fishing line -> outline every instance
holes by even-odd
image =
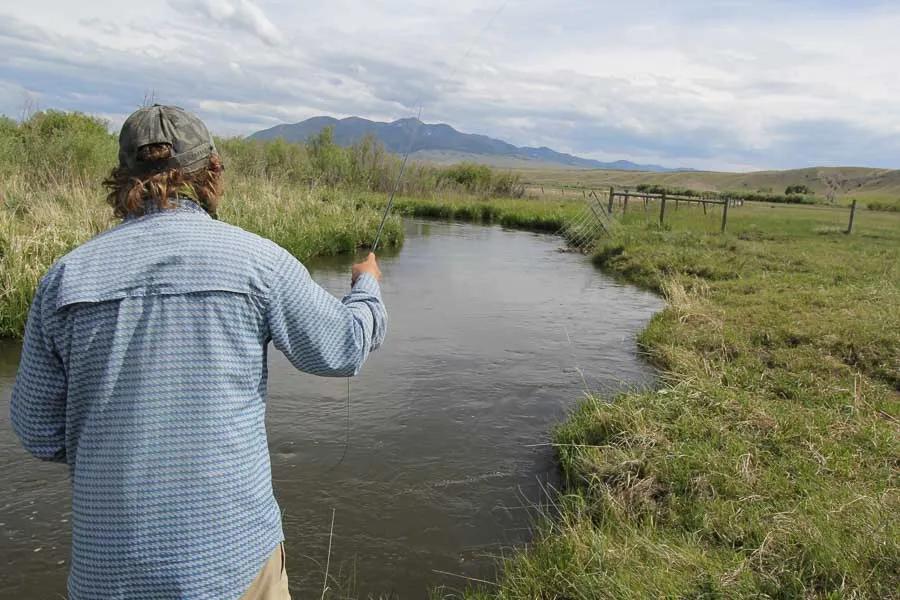
[[[335,464],[333,468],[341,465],[346,457],[350,446],[350,439],[351,417],[350,413],[351,409],[351,404],[350,400],[351,394],[351,376],[346,379],[347,383],[346,421],[345,444],[340,459]]]
[[[585,395],[590,395],[590,390],[585,376],[583,371],[578,364],[577,355],[576,357],[574,345],[565,324],[563,324],[563,329],[571,351],[575,369],[580,375],[584,388]]]
[[[371,249],[372,254],[377,250],[384,227],[393,207],[396,194],[401,186],[409,157],[417,140],[422,123],[421,118],[424,104],[422,100],[423,94],[421,93],[411,105],[413,108],[418,107],[416,115],[416,125],[412,132],[408,146],[403,156],[398,174],[393,184],[388,202],[383,212]],[[472,40],[464,54],[459,58],[446,80],[451,80],[474,49],[477,44],[509,2],[509,0],[504,0],[485,23]],[[346,420],[346,428],[344,448],[341,457],[332,468],[340,466],[346,458],[350,444],[351,418],[351,389],[350,376],[347,381]]]

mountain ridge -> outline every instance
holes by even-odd
[[[335,142],[344,146],[352,144],[368,134],[372,134],[383,143],[389,151],[402,154],[411,148],[411,154],[427,160],[430,153],[457,153],[477,162],[493,163],[499,159],[532,162],[538,164],[580,169],[607,169],[631,171],[662,172],[690,171],[690,169],[674,169],[652,164],[640,164],[625,160],[605,162],[555,151],[548,147],[519,147],[504,141],[484,135],[464,133],[445,123],[428,124],[413,118],[400,119],[390,122],[379,122],[355,116],[339,119],[328,116],[316,116],[294,124],[281,124],[252,134],[247,138],[258,140],[272,140],[281,138],[289,142],[303,142],[318,134],[326,127],[333,127]]]

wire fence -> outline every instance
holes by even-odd
[[[559,188],[564,192],[568,189],[571,196],[581,194],[586,207],[559,232],[576,248],[586,252],[594,246],[587,238],[594,233],[594,240],[604,235],[609,235],[617,222],[616,214],[623,215],[635,210],[643,209],[644,213],[656,212],[659,226],[666,226],[667,216],[672,210],[678,211],[683,204],[702,208],[703,216],[709,215],[712,210],[719,210],[721,217],[719,229],[722,234],[728,229],[729,210],[744,206],[745,199],[718,194],[702,196],[632,191],[628,189],[617,190],[614,186],[599,192],[591,188]],[[844,233],[851,234],[854,229],[858,202],[854,199],[848,208],[829,207],[833,210],[848,210],[848,220]],[[543,194],[543,186],[539,186]]]

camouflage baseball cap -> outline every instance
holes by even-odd
[[[181,108],[172,106],[153,105],[139,109],[127,118],[122,127],[119,137],[119,165],[133,171],[138,169],[138,149],[153,144],[168,144],[172,146],[173,156],[167,160],[165,166],[169,168],[179,168],[189,173],[205,167],[208,163],[209,157],[216,152],[213,140],[207,128],[199,118]]]

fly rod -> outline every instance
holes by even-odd
[[[381,235],[387,219],[390,214],[394,202],[395,196],[402,182],[403,175],[408,161],[409,156],[415,143],[419,128],[421,124],[420,118],[422,109],[420,104],[416,120],[416,127],[413,131],[410,137],[410,141],[402,160],[398,174],[391,191],[388,202],[383,213],[371,250],[373,253],[377,250],[380,240]]]

